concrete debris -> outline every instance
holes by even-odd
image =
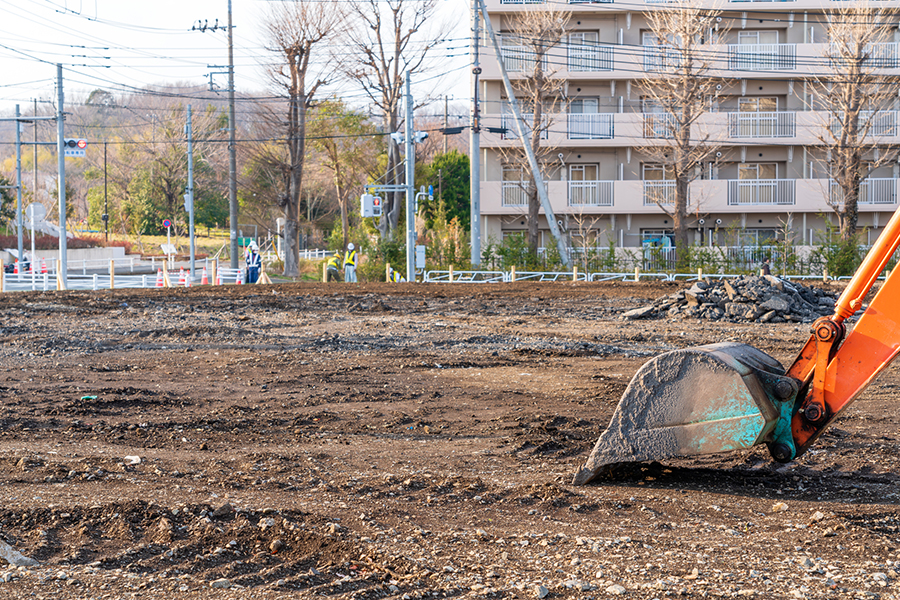
[[[39,563],[34,559],[24,556],[8,544],[0,540],[0,558],[12,566],[23,567],[37,566]]]
[[[742,276],[731,280],[706,280],[694,282],[691,287],[657,299],[652,304],[630,310],[622,314],[623,318],[631,320],[637,319],[667,317],[749,322],[780,323],[784,322],[809,323],[822,316],[832,315],[834,309],[835,295],[823,290],[804,286],[799,283],[784,281],[772,276]]]

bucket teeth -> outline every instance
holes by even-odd
[[[780,363],[764,353],[744,344],[725,343],[673,351],[656,357],[641,367],[629,384],[607,428],[600,436],[584,467],[577,472],[573,481],[576,485],[587,483],[612,465],[743,449],[769,440],[780,413],[766,393],[757,376],[758,370],[779,375],[785,373]]]

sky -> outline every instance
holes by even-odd
[[[25,115],[29,113],[35,99],[56,104],[56,63],[63,63],[66,101],[85,97],[98,87],[115,93],[133,91],[148,85],[175,83],[207,87],[210,72],[223,72],[226,68],[208,68],[227,65],[227,0],[0,0],[0,114],[11,116],[17,103]],[[452,24],[452,33],[434,52],[440,69],[422,75],[420,82],[413,81],[415,97],[448,95],[459,106],[466,106],[469,92],[468,55],[469,16],[467,0],[441,0],[441,17]],[[273,55],[265,50],[262,23],[265,15],[274,0],[233,0],[234,43],[236,90],[253,94],[268,91],[263,66]],[[351,103],[366,104],[362,92],[345,85],[334,90]],[[227,74],[214,74],[213,82],[223,89],[227,87]],[[206,31],[191,30],[206,25]],[[219,28],[213,31],[217,18]]]

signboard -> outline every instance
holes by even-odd
[[[39,203],[32,203],[26,207],[25,213],[28,219],[28,224],[29,228],[34,228],[33,224],[43,222],[46,216],[46,207]]]
[[[162,224],[164,226],[162,227],[168,228],[172,226],[172,224],[170,220],[169,219],[165,219]]]
[[[85,157],[86,155],[87,140],[83,139],[64,139],[63,147],[64,149],[64,157]]]
[[[426,263],[426,245],[415,245],[415,269],[425,269]]]
[[[176,254],[176,248],[174,244],[161,244],[161,248],[163,252],[163,254],[171,256]]]

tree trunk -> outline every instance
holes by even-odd
[[[539,55],[536,59],[536,72],[534,76],[536,83],[532,99],[533,109],[531,129],[531,138],[528,142],[531,146],[532,152],[537,160],[540,155],[540,142],[542,130],[543,84],[543,77],[539,66],[541,58]],[[537,185],[537,173],[532,173],[528,197],[527,239],[529,250],[532,256],[537,256],[539,244],[539,220],[540,200]]]
[[[299,252],[300,248],[299,223],[299,202],[302,185],[303,163],[305,148],[305,123],[307,99],[301,88],[297,92],[293,93],[290,101],[288,118],[290,137],[288,145],[290,162],[289,187],[284,208],[285,226],[284,245],[285,243],[284,276],[289,277],[299,277]]]

